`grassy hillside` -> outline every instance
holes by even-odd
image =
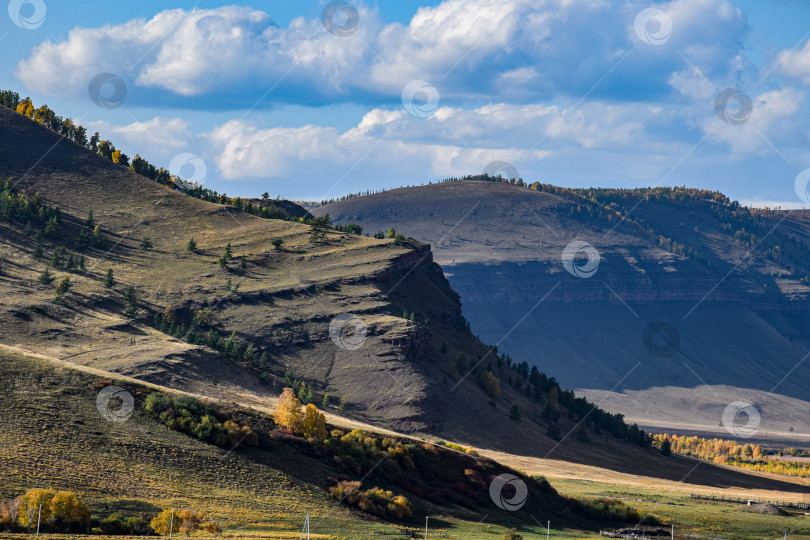
[[[400,189],[335,202],[312,210],[317,215],[330,214],[337,223],[355,222],[371,231],[394,229],[431,245],[452,286],[461,296],[466,317],[484,342],[502,341],[500,349],[554,374],[564,386],[580,389],[590,398],[648,428],[691,430],[728,435],[719,425],[724,410],[731,402],[743,400],[759,408],[762,420],[760,436],[795,445],[794,433],[810,433],[810,396],[803,382],[810,374],[810,367],[802,359],[810,349],[807,319],[810,230],[810,211],[756,211],[741,207],[717,193],[685,189],[627,190],[572,190],[545,185],[521,186],[501,182],[464,180]],[[584,279],[568,274],[561,262],[562,252],[574,240],[592,245],[600,256],[594,277]],[[656,320],[667,324],[667,333],[644,334]],[[675,346],[671,352],[656,349],[671,337]]]
[[[109,379],[40,359],[3,353],[0,357],[0,407],[15,414],[4,419],[0,433],[0,464],[4,472],[0,485],[0,499],[13,497],[34,486],[73,490],[88,504],[97,521],[110,514],[153,516],[163,508],[189,508],[232,529],[284,533],[295,533],[307,512],[311,512],[313,530],[331,537],[359,537],[394,533],[403,528],[418,528],[424,515],[434,516],[434,527],[461,533],[483,518],[492,526],[466,537],[478,538],[501,533],[510,526],[533,528],[532,513],[554,520],[558,526],[594,528],[610,520],[588,518],[576,503],[562,498],[546,483],[522,476],[530,491],[523,513],[502,512],[492,505],[487,487],[495,475],[520,473],[484,458],[405,438],[407,451],[418,467],[399,472],[392,457],[356,470],[331,456],[329,439],[322,445],[275,431],[268,416],[226,403],[208,403],[255,430],[258,436],[257,447],[207,444],[157,422],[143,407],[145,397],[156,390],[132,379]],[[376,485],[406,495],[414,517],[402,520],[377,518],[346,507],[327,493],[328,478],[358,479],[366,490]],[[119,423],[108,420],[98,412],[96,400],[100,390],[111,384],[120,385],[134,397],[135,408],[131,417]],[[367,440],[381,437],[367,432]]]

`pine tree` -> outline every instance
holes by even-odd
[[[230,243],[229,242],[226,246],[224,256],[226,259],[230,259],[233,257],[232,252],[232,248]]]
[[[56,248],[53,253],[50,265],[56,268],[58,268],[62,266],[62,261],[61,248]]]
[[[127,307],[126,312],[127,316],[134,317],[137,313],[137,302],[134,288],[130,285],[124,293],[124,300]]]
[[[247,265],[245,256],[242,256],[241,258],[240,265],[240,269],[244,270],[245,268],[246,270]]]
[[[105,288],[109,288],[113,286],[115,283],[113,271],[111,268],[106,271],[105,279],[103,284]]]
[[[45,271],[39,276],[37,280],[40,284],[49,285],[53,282],[55,278],[50,272],[49,267],[46,267]]]
[[[305,382],[302,382],[298,394],[298,398],[303,404],[308,404],[312,401],[313,397],[311,389]]]
[[[285,240],[277,238],[270,241],[273,246],[275,250],[280,250]]]
[[[94,217],[94,215],[92,208],[88,213],[87,219],[86,221],[88,228],[94,228],[95,224]]]
[[[323,400],[322,405],[324,409],[328,408],[330,404],[330,396],[327,392],[327,394],[325,394]]]
[[[84,271],[85,269],[86,271],[85,263],[85,259],[84,255],[81,255],[79,258],[79,268]]]
[[[41,258],[43,255],[43,251],[42,247],[40,243],[37,243],[35,249],[33,253],[33,257],[37,259]]]
[[[143,237],[143,238],[140,244],[140,248],[143,250],[148,250],[152,248],[153,246],[149,237]]]
[[[197,251],[197,245],[195,241],[192,237],[189,241],[186,247],[187,251],[193,253]]]

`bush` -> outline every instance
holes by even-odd
[[[205,404],[190,396],[182,396],[172,399],[159,392],[153,392],[148,395],[143,406],[148,413],[167,426],[172,429],[183,432],[200,440],[219,446],[229,445],[233,449],[239,444],[254,446],[258,445],[258,436],[247,426],[241,426],[223,414],[217,412]],[[226,419],[224,425],[220,422],[220,418]]]
[[[412,513],[408,499],[400,495],[394,495],[392,491],[387,491],[377,487],[362,492],[360,482],[341,481],[330,489],[330,495],[337,500],[358,508],[365,512],[382,517],[388,516],[400,519],[411,517]]]

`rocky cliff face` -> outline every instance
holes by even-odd
[[[355,222],[372,231],[391,227],[433,245],[435,258],[462,299],[463,311],[474,333],[518,360],[525,360],[558,378],[565,386],[619,393],[623,391],[651,392],[649,400],[655,402],[655,388],[723,385],[727,388],[770,390],[809,401],[810,393],[797,381],[810,376],[810,367],[799,362],[810,347],[808,287],[804,276],[810,273],[797,259],[780,261],[741,243],[711,204],[688,205],[680,202],[643,202],[632,210],[644,227],[685,246],[684,252],[677,255],[649,237],[582,213],[572,201],[556,195],[488,182],[457,182],[404,189],[343,201],[314,210],[315,214],[329,213],[337,222]],[[787,216],[757,216],[765,233],[778,225],[771,237],[810,245],[809,214],[798,213]],[[598,265],[589,277],[572,276],[563,263],[563,251],[575,241],[591,246],[598,255]],[[575,264],[584,266],[588,259],[580,252]],[[662,405],[653,408],[657,416],[669,408]],[[621,399],[609,400],[622,413]],[[666,328],[663,335],[648,328]],[[668,348],[667,339],[677,341]]]

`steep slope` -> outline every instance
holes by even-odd
[[[547,186],[538,191],[505,183],[486,181],[458,181],[397,190],[339,201],[313,210],[316,215],[330,214],[337,223],[356,222],[369,231],[394,229],[431,245],[453,288],[461,294],[465,315],[478,335],[519,360],[525,359],[614,412],[621,412],[641,425],[699,430],[730,435],[718,425],[727,406],[736,400],[753,404],[762,416],[759,436],[795,438],[789,427],[806,434],[810,429],[806,413],[810,396],[804,382],[810,374],[810,364],[802,361],[810,348],[806,276],[810,274],[806,246],[810,245],[810,212],[761,212],[747,222],[742,211],[708,193],[694,199],[687,197],[657,198],[644,193],[614,191],[573,194]],[[562,252],[573,240],[590,244],[598,251],[598,269],[592,277],[578,278],[563,269]],[[774,255],[773,245],[780,245],[781,257]]]

